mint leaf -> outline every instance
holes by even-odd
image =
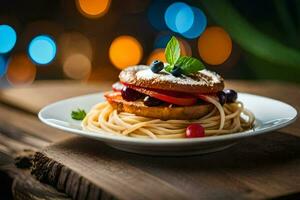
[[[175,66],[180,68],[183,74],[187,75],[195,73],[205,68],[204,64],[199,60],[195,58],[186,56],[180,57],[180,46],[178,40],[173,36],[168,43],[165,50],[165,56],[166,60],[168,63],[168,65],[164,67],[164,70],[170,73],[171,73],[174,67]]]
[[[77,109],[77,111],[72,111],[71,115],[72,119],[79,120],[83,120],[85,118],[86,114],[85,110],[81,109]]]
[[[170,73],[171,73],[171,72],[173,68],[174,67],[170,65],[166,65],[164,68],[164,70]]]
[[[178,41],[173,35],[171,39],[168,43],[165,50],[165,56],[168,63],[173,67],[174,64],[176,63],[180,56],[180,46]]]
[[[192,74],[204,69],[205,67],[203,63],[199,60],[195,58],[186,56],[182,56],[184,57],[180,57],[176,63],[177,67],[178,65],[182,70],[183,74],[187,75]]]

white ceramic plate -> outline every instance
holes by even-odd
[[[222,150],[231,146],[242,139],[258,135],[284,127],[294,122],[297,116],[297,112],[295,108],[285,103],[272,99],[260,96],[243,93],[239,93],[239,100],[243,102],[245,107],[253,112],[256,117],[256,121],[254,129],[243,132],[225,135],[191,139],[168,139],[160,140],[144,139],[116,136],[104,131],[101,133],[95,133],[82,130],[80,125],[80,121],[73,120],[71,117],[71,111],[80,108],[89,111],[94,104],[104,101],[103,93],[94,94],[77,97],[64,100],[51,104],[43,108],[38,115],[41,121],[48,125],[65,131],[105,142],[107,144],[117,149],[136,153],[152,155],[190,155],[207,153]]]

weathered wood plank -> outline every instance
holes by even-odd
[[[119,199],[156,199],[160,198],[200,199],[258,199],[271,198],[300,192],[299,188],[300,178],[300,141],[298,137],[277,133],[271,134],[245,140],[238,145],[224,151],[203,156],[179,157],[159,157],[143,156],[117,151],[99,142],[83,138],[74,138],[61,143],[49,146],[41,153],[37,154],[35,173],[39,176],[51,169],[45,168],[39,165],[40,162],[47,166],[46,162],[55,161],[63,166],[64,172],[60,173],[58,180],[64,180],[64,185],[59,182],[57,186],[68,194],[75,194],[68,186],[84,180],[86,186],[77,187],[76,196],[87,197],[87,190],[97,195],[104,191]]]
[[[7,133],[16,137],[25,137],[27,134],[39,138],[48,142],[56,142],[73,136],[43,124],[35,116],[16,109],[20,109],[36,113],[44,106],[49,103],[65,98],[99,91],[104,88],[110,88],[111,83],[105,83],[89,85],[71,81],[55,81],[50,83],[47,81],[41,81],[29,87],[13,88],[0,91],[0,101],[4,102],[17,108],[10,107],[0,104],[0,131]],[[33,138],[26,137],[29,139],[35,140]]]
[[[33,140],[36,138],[46,142],[55,142],[72,137],[72,135],[56,129],[50,127],[40,122],[40,120],[35,116],[15,109],[10,107],[5,106],[2,104],[0,104],[0,132],[2,132],[13,137],[21,139],[21,138],[29,140],[29,139]],[[42,143],[39,145],[43,145]],[[29,142],[31,141],[26,141]]]
[[[74,165],[73,160],[71,166],[65,165],[65,170],[62,170],[60,176],[63,177],[58,179],[58,186],[61,191],[61,189],[67,194],[71,196],[87,196],[91,199],[107,198],[116,194],[118,195],[117,199],[155,199],[159,198],[166,199],[187,199],[187,196],[177,190],[168,184],[162,181],[157,178],[143,172],[142,170],[133,168],[130,166],[118,166],[118,164],[110,165],[107,163],[95,169],[92,166],[96,163],[86,163],[86,166],[79,160],[76,162],[80,165]],[[47,183],[48,182],[45,178],[51,169],[48,164],[54,160],[38,152],[36,156],[35,163],[32,173],[40,180]],[[88,178],[86,180],[90,182],[84,190],[88,190],[87,194],[79,194],[80,189],[79,187],[73,188],[81,179],[88,174]],[[155,193],[146,193],[148,189],[155,190]],[[78,167],[82,167],[84,168],[74,170],[73,166]],[[123,183],[124,188],[118,187],[119,183]],[[121,173],[124,177],[116,177]],[[132,185],[131,181],[136,182]],[[143,181],[147,179],[147,183]],[[142,186],[143,190],[139,190]],[[121,171],[120,167],[124,168]],[[140,185],[138,188],[136,184]],[[93,159],[97,159],[93,156]],[[83,173],[83,171],[87,172]],[[154,187],[156,188],[149,188]]]
[[[29,168],[31,167],[32,163],[31,157],[37,149],[44,147],[49,143],[33,136],[24,134],[23,132],[19,133],[18,130],[13,128],[8,130],[6,134],[0,133],[0,172],[7,175],[5,180],[1,178],[0,185],[4,184],[9,191],[2,191],[0,189],[0,198],[5,197],[9,198],[11,194],[14,199],[25,200],[55,199],[67,200],[71,199],[64,194],[57,192],[55,189],[47,185],[42,184],[36,180],[33,176],[30,175]],[[22,170],[19,168],[24,168],[28,170]],[[13,192],[12,195],[9,190]],[[19,169],[16,168],[17,165]]]
[[[6,153],[9,156],[13,158],[15,158],[17,155],[25,150],[30,150],[34,151],[38,149],[33,145],[32,146],[21,142],[17,140],[15,140],[0,133],[0,145],[4,146],[3,147],[3,149],[2,153]]]
[[[37,148],[42,148],[39,146],[40,142],[26,143],[22,143],[22,138],[18,140],[18,138],[10,137],[1,133],[0,134],[0,148],[0,157],[0,171],[6,178],[2,176],[0,177],[1,181],[0,182],[1,188],[7,191],[0,190],[0,198],[8,199],[12,198],[20,200],[29,200],[52,199],[57,199],[66,200],[70,199],[65,194],[57,192],[55,189],[47,185],[42,184],[36,180],[33,176],[30,175],[30,169],[32,162],[31,157],[34,153]],[[21,168],[26,168],[23,170],[17,169],[16,165]]]
[[[0,171],[4,171],[5,172],[11,177],[13,181],[12,186],[12,191],[14,199],[21,200],[39,200],[43,199],[52,200],[71,200],[68,196],[63,193],[58,192],[52,187],[48,185],[44,184],[43,184],[38,181],[31,175],[30,174],[29,170],[24,170],[18,169],[14,166],[12,164],[0,167]]]
[[[49,104],[59,100],[76,96],[107,90],[111,88],[111,82],[102,82],[94,84],[89,84],[73,81],[36,81],[33,85],[25,87],[20,87],[7,89],[0,91],[0,101],[4,102],[15,107],[25,110],[32,113],[37,113],[43,107]]]

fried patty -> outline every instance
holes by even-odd
[[[139,65],[126,68],[119,74],[120,81],[124,83],[146,88],[174,91],[192,93],[200,93],[202,94],[215,93],[224,89],[224,82],[223,78],[216,73],[205,69],[198,72],[190,76],[183,75],[180,77],[176,77],[169,73],[163,70],[158,73],[153,73],[149,66],[143,65]]]
[[[213,109],[213,105],[209,104],[198,105],[190,106],[170,107],[167,105],[161,106],[149,107],[144,104],[142,100],[134,101],[132,102],[124,100],[119,92],[108,92],[105,96],[112,107],[119,112],[125,112],[135,114],[135,115],[164,120],[176,119],[185,120],[198,119],[205,115]]]

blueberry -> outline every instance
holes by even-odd
[[[223,105],[225,104],[227,100],[226,95],[224,91],[219,91],[218,93],[217,91],[217,96],[219,100],[219,102],[222,106]]]
[[[161,71],[164,67],[164,66],[163,62],[159,61],[160,60],[156,60],[154,61],[150,64],[151,70],[153,73],[157,73]]]
[[[182,71],[180,67],[175,65],[171,72],[172,75],[176,77],[180,77],[182,73]]]
[[[124,100],[129,101],[134,101],[139,99],[144,95],[130,88],[125,86],[121,91],[121,94]]]
[[[231,89],[226,89],[222,91],[225,93],[226,97],[226,102],[231,103],[235,102],[237,99],[237,92]]]
[[[147,96],[144,98],[144,105],[151,107],[154,106],[158,106],[162,104],[163,102],[160,100],[153,97]]]

